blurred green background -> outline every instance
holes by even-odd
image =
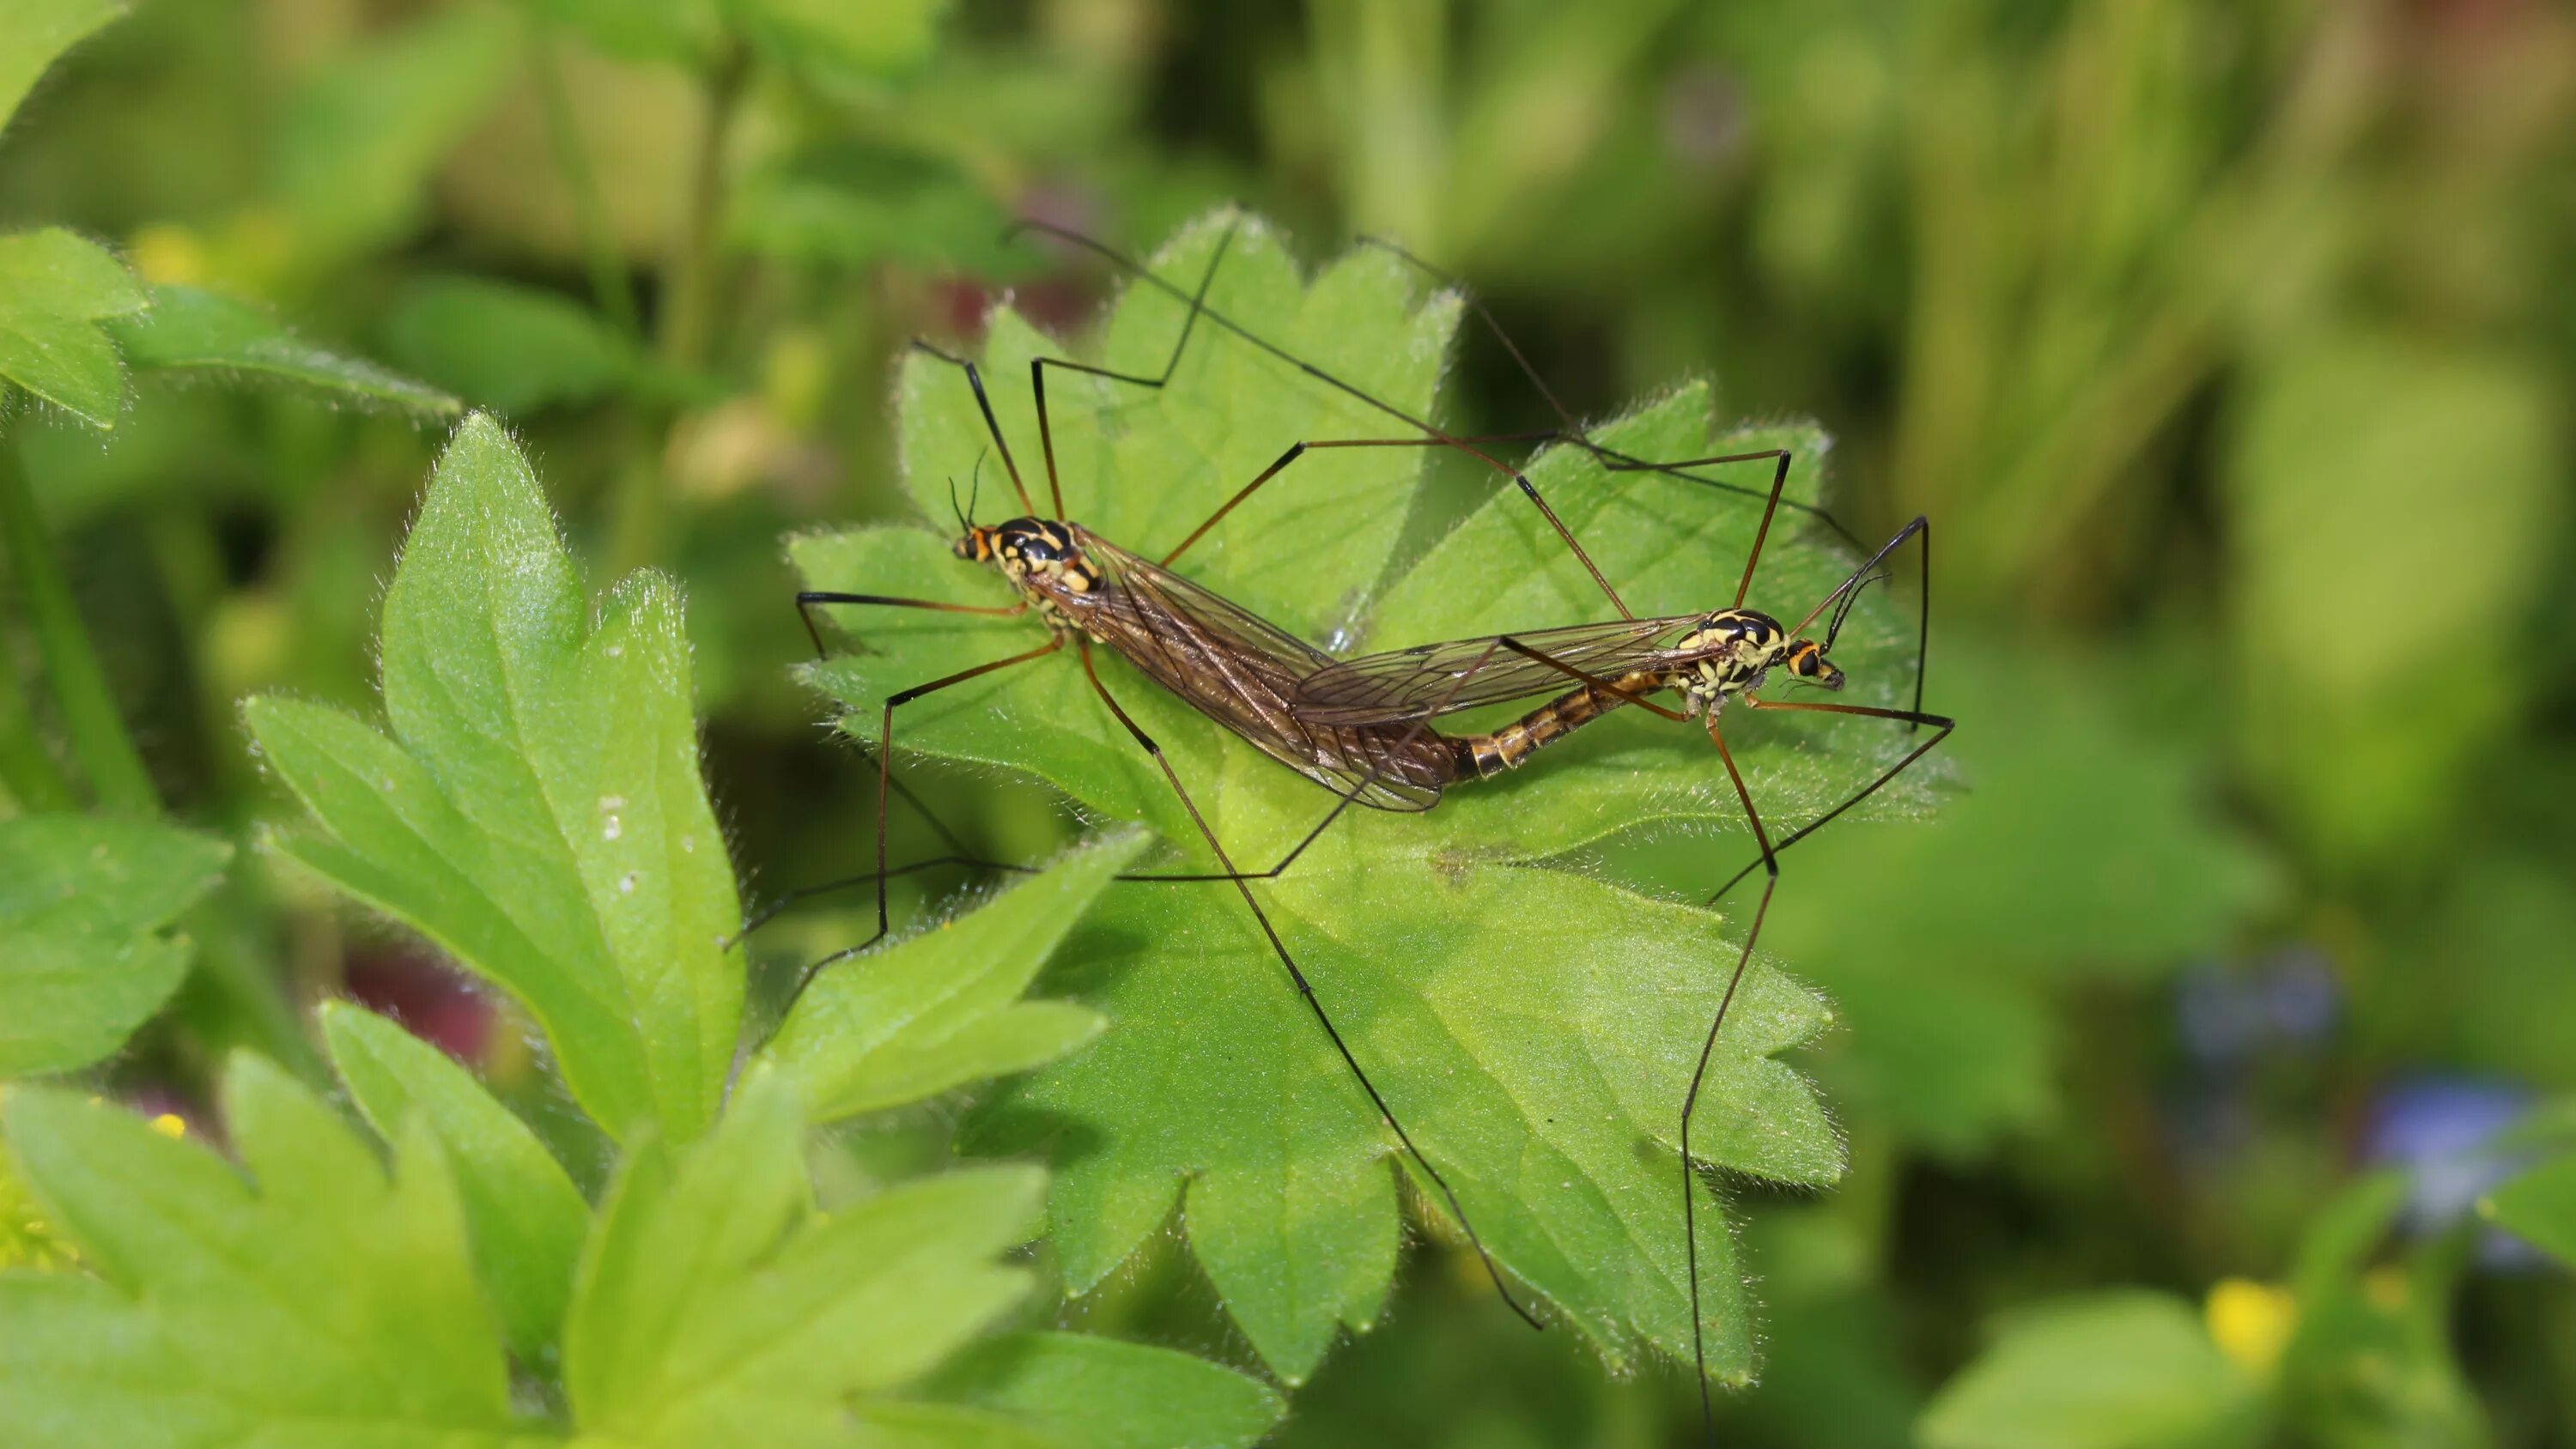
[[[871,787],[786,669],[804,653],[781,536],[893,512],[888,363],[909,334],[966,335],[997,291],[1070,328],[1105,296],[1105,274],[996,237],[1020,213],[1139,247],[1229,199],[1272,216],[1316,255],[1382,231],[1465,276],[1568,405],[1591,418],[1698,373],[1743,417],[1816,416],[1835,438],[1834,508],[1864,538],[1923,511],[1937,522],[1930,707],[1956,715],[1960,797],[1932,824],[1839,827],[1801,849],[1764,945],[1835,998],[1844,1028],[1807,1059],[1851,1139],[1854,1172],[1838,1191],[1757,1202],[1746,1231],[1769,1316],[1766,1381],[1722,1407],[1734,1444],[2576,1444],[2576,1297],[2563,1270],[2477,1225],[2469,1206],[2499,1168],[2491,1134],[2563,1129],[2576,1063],[2576,582],[2567,419],[2576,363],[2576,19],[2536,0],[1679,3],[1190,5],[1154,0],[824,4],[741,34],[692,0],[161,0],[84,46],[40,86],[0,151],[0,228],[63,222],[116,245],[147,279],[226,290],[512,417],[596,577],[651,562],[687,585],[711,783],[755,895],[858,865]],[[182,816],[239,834],[276,809],[235,726],[234,701],[272,687],[367,709],[375,599],[438,437],[393,418],[149,385],[112,437],[39,415],[10,429],[156,781]],[[1533,1445],[1678,1443],[1696,1424],[1679,1374],[1612,1383],[1568,1339],[1520,1331],[1445,1247],[1419,1246],[1387,1323],[1328,1359],[1281,1442]],[[397,1005],[505,1080],[534,1080],[519,1033],[395,938],[252,858],[235,872],[184,997],[119,1068],[134,1095],[188,1108],[234,1044],[311,1063],[297,1010],[326,991]],[[1179,1254],[1167,1251],[1086,1311],[1091,1322],[1248,1364]],[[1462,431],[1553,420],[1491,336],[1468,330],[1445,416]],[[1067,827],[1014,792],[950,787],[980,846],[1026,858]],[[1733,838],[1621,851],[1629,875],[1682,890],[1738,863]],[[854,917],[813,915],[765,944],[773,969],[846,937]],[[1487,485],[1447,469],[1410,537],[1427,540]],[[32,688],[36,661],[12,597],[0,661]]]

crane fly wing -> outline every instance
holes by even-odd
[[[1084,530],[1078,540],[1102,581],[1080,604],[1085,629],[1171,693],[1287,766],[1360,804],[1393,811],[1419,811],[1436,803],[1447,778],[1438,767],[1441,746],[1427,731],[1410,741],[1401,727],[1368,728],[1309,721],[1298,712],[1298,681],[1333,663],[1330,656],[1234,603]]]
[[[1565,692],[1577,683],[1566,671],[1498,644],[1504,637],[1585,674],[1607,679],[1672,662],[1678,656],[1670,643],[1695,622],[1697,615],[1597,623],[1459,640],[1379,653],[1327,665],[1302,681],[1300,714],[1313,723],[1333,725],[1412,721],[1500,702]]]

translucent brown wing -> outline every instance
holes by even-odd
[[[1317,725],[1411,722],[1489,704],[1563,692],[1577,683],[1565,671],[1498,644],[1499,636],[1482,636],[1379,653],[1327,665],[1301,681],[1296,709],[1302,719]],[[1509,634],[1517,643],[1594,677],[1612,679],[1631,671],[1666,666],[1687,656],[1670,646],[1702,618],[1697,615],[1614,621]]]
[[[1077,541],[1101,577],[1088,594],[1058,600],[1088,633],[1188,704],[1290,767],[1338,793],[1356,792],[1356,803],[1396,811],[1422,810],[1435,803],[1449,778],[1446,744],[1438,735],[1397,722],[1320,722],[1300,717],[1298,682],[1335,661],[1295,636],[1205,589],[1075,526]]]

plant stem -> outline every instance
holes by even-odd
[[[658,323],[657,349],[664,361],[682,370],[703,366],[708,358],[718,282],[716,260],[717,237],[725,205],[724,156],[731,126],[747,88],[749,65],[747,53],[736,44],[714,62],[707,85],[707,113],[692,167],[689,196],[679,241],[665,271],[665,301]]]
[[[76,799],[67,780],[34,731],[29,706],[12,662],[0,655],[0,785],[21,809],[32,811],[76,809]]]
[[[139,753],[117,709],[98,658],[78,614],[65,577],[34,506],[14,444],[0,438],[0,527],[74,752],[103,808],[156,817],[163,808]]]
[[[712,354],[716,303],[723,286],[716,253],[726,203],[725,152],[733,121],[745,94],[750,73],[748,55],[737,42],[713,62],[706,85],[706,115],[692,167],[689,197],[679,236],[665,263],[655,325],[655,352],[666,369],[676,375],[694,375],[706,366]],[[614,573],[655,561],[664,543],[667,485],[660,450],[673,410],[664,405],[630,399],[628,434],[614,500],[608,556]]]
[[[550,23],[532,14],[529,23],[529,58],[550,147],[572,205],[576,232],[596,301],[613,324],[633,342],[643,339],[640,311],[624,264],[610,232],[595,175],[587,160]]]

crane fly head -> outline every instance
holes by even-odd
[[[1099,574],[1063,524],[1036,518],[1017,518],[989,527],[970,524],[953,549],[959,558],[995,564],[1015,585],[1040,580],[1072,594],[1089,593],[1098,582]]]

